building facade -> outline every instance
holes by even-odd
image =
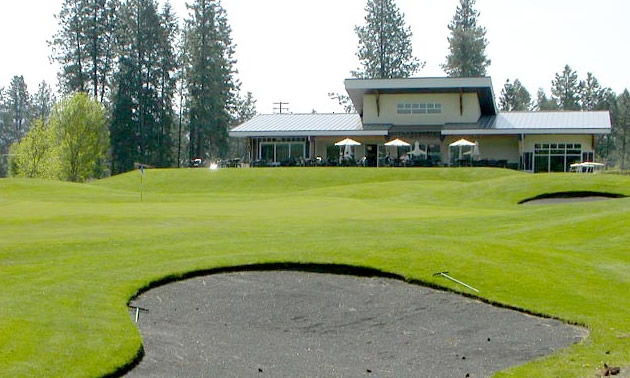
[[[262,165],[280,165],[309,162],[339,163],[345,161],[367,166],[400,165],[431,166],[476,165],[503,166],[532,172],[567,171],[572,163],[594,160],[596,136],[611,133],[611,120],[608,112],[499,112],[496,106],[491,78],[410,78],[377,80],[351,79],[345,80],[345,86],[357,113],[347,114],[280,114],[260,115],[230,131],[230,137],[248,139],[249,161]],[[341,147],[334,144],[345,138],[351,138],[360,145]],[[385,145],[394,138],[409,143],[408,147]],[[450,145],[461,139],[470,141],[469,149]]]

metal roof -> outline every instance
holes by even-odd
[[[249,121],[235,128],[230,131],[230,136],[235,137],[270,136],[323,136],[328,135],[332,136],[341,135],[351,136],[352,135],[387,135],[387,131],[376,132],[363,129],[360,116],[355,113],[335,113],[329,114],[309,113],[307,114],[274,114],[258,115]]]
[[[441,131],[441,135],[472,135],[555,134],[606,134],[611,132],[611,119],[608,111],[598,111],[596,112],[508,112],[490,116],[482,116],[478,123],[437,125],[408,125],[404,126],[386,125],[362,125],[360,116],[356,113],[310,114],[276,114],[258,115],[251,120],[231,130],[230,137],[275,137],[308,136],[374,136],[389,135],[390,131]]]
[[[390,79],[345,79],[345,85],[346,89],[357,111],[362,115],[363,109],[363,99],[366,94],[396,94],[419,93],[477,93],[483,115],[496,115],[497,109],[494,100],[494,95],[491,78],[487,77],[463,78],[439,77],[441,78],[412,78]]]
[[[610,113],[606,111],[583,112],[577,111],[557,111],[553,112],[510,112],[500,113],[495,116],[482,116],[478,123],[466,124],[448,124],[441,133],[447,135],[474,134],[521,134],[560,133],[564,134],[573,132],[595,134],[609,133],[611,129]]]

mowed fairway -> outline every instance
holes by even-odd
[[[630,176],[564,174],[532,175],[506,170],[484,169],[252,169],[211,171],[206,169],[148,170],[144,178],[144,197],[140,203],[140,176],[138,171],[89,184],[73,184],[49,181],[0,179],[0,376],[98,376],[112,373],[135,358],[141,346],[140,334],[128,315],[127,302],[138,290],[157,280],[199,270],[250,264],[281,262],[344,264],[368,267],[469,294],[467,289],[432,275],[444,270],[479,289],[483,299],[589,326],[592,335],[583,343],[545,358],[502,372],[508,376],[594,376],[605,363],[623,368],[630,365],[630,199],[551,205],[518,205],[518,201],[545,193],[571,191],[598,191],[630,195]]]

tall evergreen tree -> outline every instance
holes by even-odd
[[[119,62],[116,77],[116,89],[113,99],[113,107],[111,129],[112,161],[112,172],[117,173],[132,170],[134,161],[162,167],[171,165],[172,159],[172,137],[174,81],[172,77],[175,65],[172,43],[177,30],[175,18],[167,4],[164,9],[164,14],[158,14],[158,4],[156,0],[127,0],[121,7],[119,26],[116,39],[117,51]]]
[[[558,110],[558,107],[555,101],[549,98],[542,87],[538,89],[537,96],[534,107],[535,111],[551,111]]]
[[[187,5],[190,13],[186,23],[186,69],[189,99],[189,158],[211,158],[224,157],[228,152],[228,128],[231,120],[230,110],[233,106],[238,85],[233,78],[235,61],[230,28],[225,11],[218,0],[195,0],[191,5]]]
[[[630,158],[630,93],[627,89],[617,98],[616,110],[614,113],[614,124],[613,131],[616,142],[616,147],[619,163],[619,167],[624,171],[627,167],[627,163]]]
[[[578,75],[576,71],[572,70],[570,66],[566,65],[562,73],[556,73],[554,80],[552,82],[552,86],[551,90],[552,94],[552,99],[557,105],[558,109],[568,111],[580,110],[580,87],[578,79]]]
[[[525,87],[521,83],[517,78],[512,84],[508,78],[502,90],[500,100],[500,107],[502,111],[526,111],[530,109],[531,105],[531,96]]]
[[[46,123],[52,111],[56,101],[56,98],[51,87],[45,82],[47,81],[43,81],[39,84],[38,91],[32,96],[32,119],[41,119]]]
[[[58,75],[62,90],[67,94],[77,91],[86,92],[101,102],[105,101],[112,73],[114,60],[114,54],[113,44],[117,13],[119,4],[118,0],[63,0],[62,9],[57,16],[59,29],[49,44],[52,49],[51,58],[60,64],[63,70]]]
[[[8,113],[9,124],[5,126],[5,131],[9,144],[15,143],[22,139],[29,129],[31,98],[29,93],[23,76],[14,76],[12,79],[6,95],[6,110]]]
[[[476,77],[485,76],[487,72],[487,67],[491,64],[491,60],[487,58],[485,51],[489,41],[485,38],[486,33],[486,29],[476,24],[480,14],[475,8],[475,0],[460,0],[460,3],[452,20],[448,27],[451,33],[450,37],[448,37],[449,47],[449,53],[446,58],[446,63],[441,66],[449,77]]]
[[[167,1],[164,5],[160,15],[162,27],[161,32],[160,45],[161,53],[159,57],[159,88],[158,95],[160,107],[159,117],[156,124],[159,129],[157,136],[157,145],[155,146],[157,154],[155,158],[158,166],[166,167],[172,165],[174,161],[174,135],[175,115],[173,105],[174,98],[177,88],[177,57],[175,49],[179,32],[178,20],[172,9],[170,2]]]
[[[357,53],[361,66],[358,70],[352,72],[353,77],[373,79],[394,78],[403,78],[411,76],[420,69],[424,67],[425,62],[421,62],[413,56],[411,39],[412,35],[411,28],[405,25],[404,15],[399,9],[393,0],[368,0],[365,10],[366,11],[365,22],[364,26],[356,26],[355,31],[359,39],[359,48]]]
[[[0,87],[0,177],[6,177],[8,173],[8,159],[9,149],[11,145],[10,137],[9,132],[9,127],[10,123],[9,114],[7,107],[6,90],[2,87]]]

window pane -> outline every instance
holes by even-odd
[[[274,158],[274,145],[272,144],[262,144],[261,147],[261,160],[273,162]]]
[[[293,143],[291,144],[290,145],[290,155],[293,159],[294,158],[304,157],[304,144],[300,143]]]
[[[276,161],[279,162],[283,162],[289,159],[289,145],[287,144],[277,144],[276,147]]]
[[[536,155],[534,161],[535,165],[534,170],[534,172],[538,173],[539,172],[548,172],[549,167],[548,166],[549,162],[549,158],[548,156],[544,156]]]

